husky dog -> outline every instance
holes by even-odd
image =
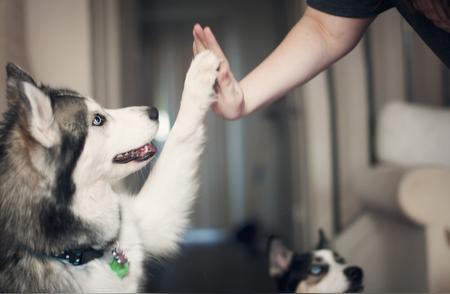
[[[215,95],[214,86],[220,61],[212,52],[206,51],[194,58],[187,75],[178,116],[162,153],[140,192],[135,196],[117,194],[111,187],[112,183],[143,168],[155,156],[156,150],[151,143],[158,129],[158,113],[155,108],[135,107],[111,110],[103,108],[92,99],[68,89],[57,89],[37,84],[32,77],[13,64],[7,65],[7,91],[8,109],[4,116],[0,137],[0,292],[137,292],[143,272],[144,256],[159,257],[173,253],[188,223],[189,212],[198,190],[197,173],[205,139],[204,118]]]
[[[316,250],[302,254],[298,254],[285,247],[281,240],[275,237],[271,237],[269,241],[269,271],[271,276],[276,280],[278,291],[282,292],[301,293],[328,293],[351,292],[361,292],[363,289],[363,273],[362,269],[356,266],[348,266],[343,258],[338,254],[330,249],[328,242],[323,231],[319,231],[320,240]]]

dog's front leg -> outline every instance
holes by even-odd
[[[163,255],[169,253],[177,248],[177,244],[188,223],[188,218],[193,201],[197,194],[199,186],[197,176],[201,155],[204,149],[205,135],[205,129],[204,122],[206,114],[215,97],[214,86],[217,76],[217,71],[220,61],[211,51],[205,51],[194,58],[187,74],[179,112],[178,116],[163,150],[149,177],[134,202],[134,210],[146,249],[151,253],[157,255]]]

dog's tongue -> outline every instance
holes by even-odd
[[[137,159],[142,158],[144,158],[150,154],[152,157],[155,153],[156,155],[157,150],[155,146],[153,144],[149,143],[135,150],[135,157],[136,155]]]
[[[133,151],[132,151],[134,156],[137,157],[142,157],[148,152],[152,149],[152,145],[151,144],[147,144],[143,146]]]
[[[131,161],[144,161],[150,158],[154,155],[155,155],[157,151],[156,147],[152,144],[148,143],[136,149],[123,153],[120,154],[114,157],[113,162],[118,163],[127,163]]]

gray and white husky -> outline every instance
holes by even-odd
[[[198,190],[197,173],[205,139],[204,118],[215,95],[214,86],[220,61],[212,52],[206,51],[194,58],[187,75],[178,116],[162,153],[140,192],[135,196],[118,194],[112,188],[112,183],[143,168],[157,151],[151,143],[158,129],[157,109],[145,107],[133,107],[113,110],[103,108],[92,99],[68,89],[57,89],[37,84],[31,76],[12,64],[7,65],[7,91],[8,109],[4,116],[0,136],[0,292],[137,292],[142,275],[144,256],[160,257],[173,253],[187,225],[191,207]]]

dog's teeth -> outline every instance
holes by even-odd
[[[116,156],[115,159],[120,161],[121,160],[132,160],[136,159],[143,158],[151,151],[153,151],[154,147],[150,144],[145,144],[145,145],[137,149],[122,153]]]

